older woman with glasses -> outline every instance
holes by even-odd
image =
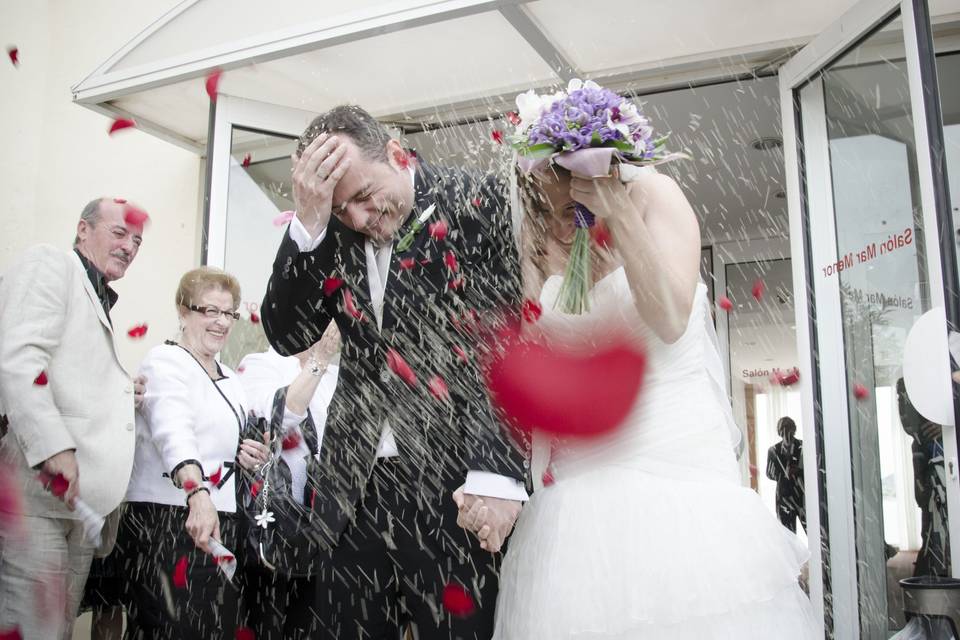
[[[122,521],[119,539],[127,574],[128,638],[233,638],[237,614],[237,592],[219,573],[211,547],[214,541],[234,551],[243,543],[238,537],[236,517],[235,463],[251,470],[268,459],[266,444],[240,439],[249,407],[245,392],[234,372],[216,360],[239,316],[240,288],[236,278],[212,266],[191,270],[182,277],[175,296],[181,327],[181,339],[152,348],[139,370],[147,379],[147,389],[137,422],[137,441],[133,476],[126,496],[127,510]]]

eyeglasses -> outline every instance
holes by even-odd
[[[191,310],[203,314],[206,318],[215,319],[223,315],[225,319],[239,320],[240,316],[239,312],[228,310],[221,310],[214,306],[205,306],[187,305],[187,308]]]

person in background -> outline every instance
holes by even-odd
[[[804,477],[803,472],[802,441],[795,437],[797,429],[794,421],[790,417],[784,416],[777,422],[777,433],[783,440],[768,449],[766,476],[777,483],[776,494],[776,502],[777,514],[782,524],[791,531],[796,532],[796,522],[799,518],[802,527],[806,530]]]
[[[234,276],[212,267],[201,267],[183,274],[175,295],[182,339],[153,347],[140,367],[149,381],[138,417],[135,465],[119,536],[126,577],[125,597],[128,608],[127,638],[172,639],[234,639],[237,611],[237,589],[219,574],[210,546],[215,539],[233,552],[240,543],[236,531],[235,463],[251,470],[267,460],[267,445],[251,440],[240,441],[249,403],[236,374],[216,359],[239,316],[240,288]]]
[[[127,204],[104,198],[90,201],[80,214],[73,251],[64,251],[46,244],[29,248],[0,278],[0,426],[0,464],[11,474],[22,493],[22,513],[15,514],[17,527],[0,529],[0,633],[17,633],[26,640],[69,639],[93,555],[104,555],[112,549],[120,503],[127,488],[134,456],[134,413],[136,398],[142,398],[142,380],[133,381],[120,362],[110,313],[118,297],[109,284],[123,277],[140,249],[143,225],[128,214]],[[97,515],[108,515],[99,549],[84,535],[83,524],[75,509],[78,498]],[[39,472],[54,480],[47,491],[37,477]]]
[[[312,455],[307,443],[307,435],[311,435],[315,442],[321,443],[328,407],[337,385],[340,335],[336,325],[331,323],[319,341],[306,350],[293,356],[283,357],[270,347],[266,352],[247,355],[237,367],[255,415],[270,420],[277,390],[287,387],[283,426],[281,457],[290,471],[292,500],[303,505],[307,474],[307,459]],[[278,567],[273,571],[251,562],[245,569],[243,596],[248,624],[259,640],[281,640],[311,637],[316,633],[314,610],[316,592],[313,566]],[[313,434],[304,434],[303,429],[313,429]]]

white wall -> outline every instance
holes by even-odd
[[[199,199],[201,158],[139,131],[129,130],[108,137],[109,119],[72,103],[70,88],[179,0],[122,3],[115,0],[85,0],[81,2],[34,0],[23,2],[0,2],[0,47],[19,46],[21,65],[16,69],[4,55],[0,62],[0,218],[0,270],[6,269],[20,251],[40,241],[70,248],[80,211],[86,202],[98,196],[121,196],[142,206],[152,216],[152,225],[146,230],[141,252],[124,279],[114,284],[121,298],[112,314],[124,363],[134,369],[149,347],[175,334],[177,326],[172,300],[179,275],[199,262]],[[125,336],[127,327],[146,321],[150,326],[147,336],[136,343]]]

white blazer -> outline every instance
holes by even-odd
[[[210,489],[212,500],[218,511],[236,512],[235,477],[238,470],[228,473],[235,463],[242,424],[246,419],[247,403],[246,394],[235,373],[224,365],[220,365],[224,378],[215,383],[195,358],[181,346],[162,344],[151,349],[141,365],[140,372],[147,380],[144,402],[137,416],[137,441],[133,475],[126,497],[126,501],[147,502],[185,507],[185,492],[174,485],[170,475],[181,463],[191,460],[199,462],[205,479],[216,474],[219,468],[226,481],[218,488],[212,481],[204,484]]]
[[[9,432],[0,442],[0,454],[17,472],[24,491],[24,514],[37,516],[72,518],[77,516],[40,486],[35,467],[51,456],[67,449],[75,449],[78,462],[80,496],[94,511],[106,516],[121,503],[130,477],[135,437],[132,380],[120,362],[110,321],[77,254],[48,245],[39,245],[27,250],[0,278],[0,414],[8,415]],[[46,372],[47,385],[33,383],[41,371]]]

